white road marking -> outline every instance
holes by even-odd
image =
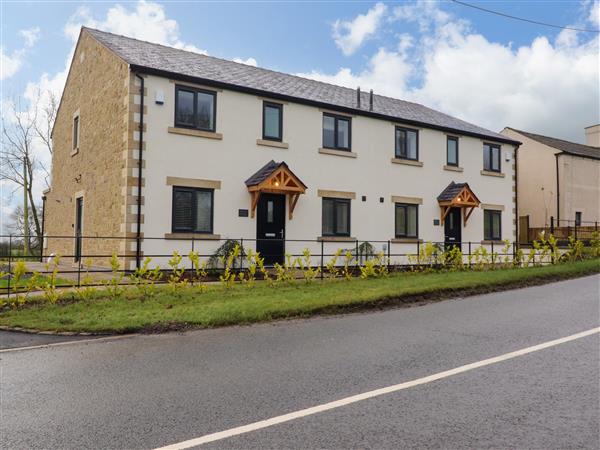
[[[126,335],[121,335],[101,337],[85,339],[74,340],[51,343],[22,347],[16,347],[12,348],[0,349],[0,353],[12,352],[28,350],[44,348],[77,344],[95,342],[101,342],[109,340],[117,340],[137,336],[137,334],[124,334]]]
[[[270,427],[279,424],[341,407],[365,400],[428,383],[472,370],[504,361],[565,343],[595,334],[600,333],[600,327],[568,336],[487,359],[465,365],[417,379],[355,395],[305,409],[278,416],[222,431],[158,448],[154,450],[179,450],[193,447]]]

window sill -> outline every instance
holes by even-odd
[[[344,236],[319,236],[316,241],[329,242],[355,242],[358,240],[354,237]]]
[[[422,239],[416,238],[395,238],[390,240],[391,243],[422,243],[423,241]]]
[[[407,165],[412,166],[421,167],[423,166],[423,162],[419,161],[397,158],[391,158],[391,163],[396,164]]]
[[[481,175],[488,176],[504,178],[505,176],[505,174],[500,172],[489,171],[485,170],[482,170],[480,171]]]
[[[499,244],[504,245],[504,242],[501,240],[483,240],[479,243],[482,245],[486,245]]]
[[[189,136],[202,137],[211,139],[222,140],[224,136],[220,133],[191,129],[175,127],[168,127],[168,133],[183,135]]]
[[[174,233],[165,233],[164,238],[167,239],[179,239],[186,240],[190,239],[207,240],[219,240],[221,239],[220,235],[216,234],[198,233],[193,233],[178,232]]]
[[[324,148],[318,148],[318,153],[322,154],[338,156],[346,157],[351,158],[357,158],[357,154],[351,151],[339,150]]]
[[[74,149],[70,152],[70,156],[74,156],[78,154],[79,152],[79,147],[75,149]]]
[[[289,148],[289,144],[284,142],[268,140],[260,139],[256,139],[256,144],[261,146],[274,147],[283,149],[287,149]]]
[[[443,168],[443,170],[457,172],[462,172],[465,170],[461,167],[449,165],[444,165]]]

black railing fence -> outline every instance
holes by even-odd
[[[523,216],[523,220],[520,227],[527,227],[527,233],[523,235],[526,241],[531,242],[535,240],[539,240],[541,235],[547,236],[552,235],[561,241],[567,241],[570,236],[576,239],[587,241],[594,238],[595,234],[600,231],[599,222],[595,221],[583,221],[567,219],[556,219],[551,216],[549,222],[546,226],[540,227],[529,227],[529,220],[528,216]]]
[[[194,265],[188,255],[194,251],[208,274],[207,280],[216,280],[225,269],[220,257],[227,256],[236,242],[240,247],[240,253],[232,264],[232,270],[241,271],[248,269],[247,255],[250,250],[255,253],[262,244],[275,242],[283,245],[284,253],[272,254],[260,251],[260,256],[267,261],[277,260],[281,264],[301,258],[305,266],[320,268],[320,278],[327,276],[328,265],[338,268],[347,264],[357,275],[366,261],[376,258],[390,271],[405,270],[421,266],[442,266],[450,249],[458,248],[461,253],[454,253],[454,265],[458,254],[461,265],[472,266],[484,262],[488,264],[505,264],[513,261],[519,251],[527,256],[530,249],[515,242],[497,241],[449,243],[441,242],[423,242],[419,240],[358,240],[350,238],[291,239],[222,238],[218,239],[149,237],[141,237],[143,254],[139,258],[140,266],[150,257],[149,268],[160,267],[162,272],[169,273],[173,268],[168,264],[176,251],[182,258],[179,267],[191,274],[194,270]],[[118,236],[45,236],[43,245],[30,245],[30,253],[23,253],[23,236],[0,236],[0,276],[0,294],[10,294],[24,289],[25,283],[15,286],[14,275],[16,264],[23,261],[21,278],[25,280],[35,274],[44,277],[57,276],[56,287],[104,286],[116,274],[122,275],[121,284],[132,284],[130,276],[136,271],[137,261],[135,250],[138,238]],[[546,264],[551,262],[548,257],[542,259],[534,254],[532,262],[538,264]],[[119,268],[114,270],[109,263],[117,257]],[[163,276],[158,282],[165,282],[167,277]],[[80,248],[80,254],[75,254],[75,248]],[[274,263],[264,265],[272,268]]]

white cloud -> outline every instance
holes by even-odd
[[[338,20],[333,24],[332,31],[335,42],[344,54],[348,56],[352,54],[362,45],[364,41],[370,37],[376,32],[382,18],[387,9],[386,5],[382,3],[378,3],[365,14],[360,14],[351,21],[342,21]]]
[[[28,50],[36,43],[39,37],[40,31],[39,27],[28,29],[20,30],[19,35],[25,40],[22,48],[15,50],[9,55],[4,48],[0,48],[0,81],[11,77],[17,73],[21,67]]]
[[[395,49],[389,50],[381,48],[368,61],[364,69],[356,72],[343,68],[332,74],[316,71],[300,75],[354,88],[358,86],[374,89],[376,93],[418,102],[493,130],[502,130],[506,125],[576,141],[583,141],[583,127],[600,120],[599,36],[564,30],[554,41],[542,36],[521,47],[491,41],[475,31],[470,23],[454,18],[433,2],[420,2],[401,6],[395,9],[386,24],[391,27],[409,21],[418,25],[419,30],[426,30],[408,38],[406,33],[401,35]],[[589,9],[599,8],[597,0],[583,5]],[[586,9],[586,17],[591,13]]]
[[[166,45],[206,55],[206,51],[181,40],[179,28],[177,21],[167,18],[163,6],[157,3],[140,0],[135,5],[135,9],[130,10],[118,4],[108,9],[105,19],[99,19],[92,17],[89,9],[84,6],[79,8],[76,13],[69,20],[64,29],[65,34],[75,41],[79,35],[80,27],[85,26],[159,44]]]
[[[248,65],[256,67],[257,66],[257,62],[255,58],[250,57],[246,59],[245,60],[241,58],[234,58],[233,60],[234,62]]]
[[[28,48],[32,47],[38,40],[40,36],[40,28],[38,27],[22,30],[19,31],[19,35],[23,37],[25,41],[25,46]]]

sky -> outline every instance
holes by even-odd
[[[92,2],[14,1],[0,0],[1,50],[0,76],[3,120],[10,121],[7,104],[18,99],[23,109],[36,93],[49,90],[58,95],[62,92],[70,60],[81,25],[272,69],[355,88],[372,89],[377,93],[420,103],[495,131],[508,126],[578,142],[584,142],[584,127],[600,122],[599,34],[548,27],[509,19],[477,10],[451,1],[345,2],[256,2],[98,1]],[[567,1],[489,1],[465,0],[469,3],[527,19],[576,28],[596,30],[600,28],[599,0]],[[2,227],[20,197],[7,183],[1,183]],[[40,146],[39,160],[49,165],[49,157]],[[40,193],[46,187],[42,179],[35,188]]]

